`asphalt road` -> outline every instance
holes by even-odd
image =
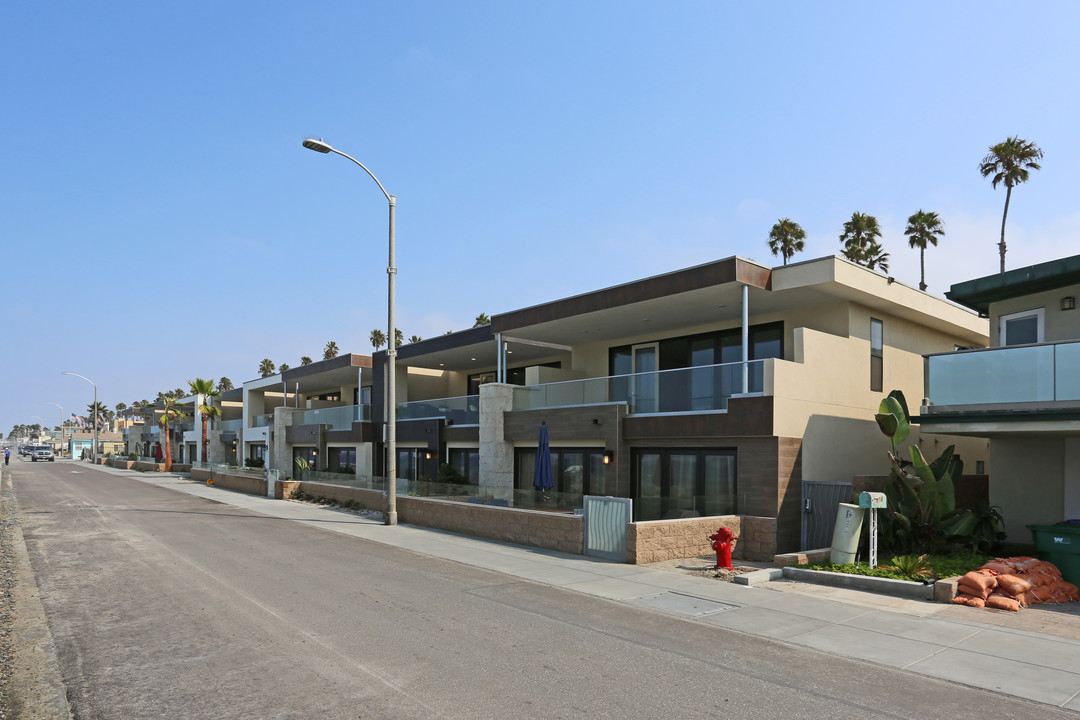
[[[244,718],[662,718],[1074,717],[1065,711],[700,624],[253,513],[102,472],[83,462],[25,463],[13,459],[11,469],[27,546],[75,719]]]

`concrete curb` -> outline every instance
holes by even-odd
[[[783,577],[784,573],[782,568],[768,568],[747,573],[733,577],[733,583],[741,585],[752,586],[762,585],[779,579]]]
[[[72,716],[59,666],[54,643],[41,600],[36,578],[21,529],[21,511],[15,504],[18,521],[13,525],[12,544],[17,563],[17,582],[15,592],[15,620],[13,628],[15,639],[15,658],[10,699],[14,716],[34,720],[70,720]],[[14,502],[12,479],[9,473],[4,476],[3,492],[10,493]]]
[[[934,600],[934,585],[918,582],[830,572],[790,567],[783,567],[782,572],[784,578],[798,581],[885,594],[901,597],[925,600]]]

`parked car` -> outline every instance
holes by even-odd
[[[34,449],[31,458],[32,462],[40,461],[48,461],[52,462],[56,460],[52,449],[46,446],[40,446],[35,448]]]
[[[31,454],[33,448],[29,445],[19,445],[18,451],[20,456],[27,456]]]

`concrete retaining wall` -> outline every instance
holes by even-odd
[[[715,517],[637,522],[628,526],[627,541],[627,562],[633,564],[644,564],[666,560],[700,557],[714,553],[708,538],[721,527],[727,527],[739,539],[735,542],[732,558],[753,561],[771,561],[775,555],[777,545],[776,520],[772,518],[745,516],[722,516]]]

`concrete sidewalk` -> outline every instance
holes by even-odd
[[[1076,616],[1068,616],[1070,632],[1054,634],[1055,616],[1052,610],[1031,609],[1005,613],[790,582],[776,582],[750,587],[687,574],[676,566],[660,567],[621,564],[406,525],[387,527],[376,520],[326,507],[251,496],[210,487],[182,476],[133,472],[98,466],[103,471],[257,512],[565,589],[649,609],[697,622],[909,671],[1080,712],[1080,641],[1073,630],[1079,626]],[[1033,623],[1028,619],[1030,614],[1047,613],[1044,620]],[[1024,628],[1033,626],[1045,628],[1047,633]]]

